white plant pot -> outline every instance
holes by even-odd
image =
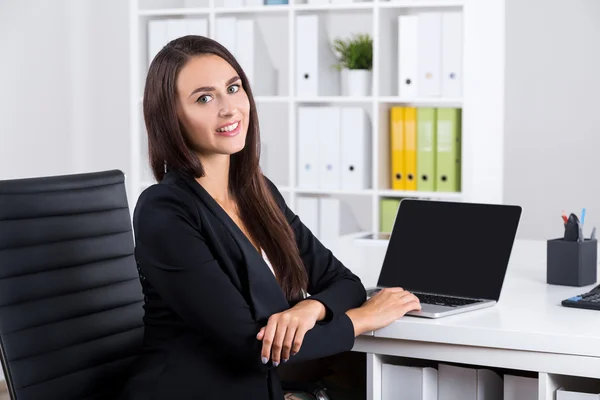
[[[357,70],[343,69],[341,73],[342,95],[354,97],[369,96],[371,91],[372,73],[370,70]]]

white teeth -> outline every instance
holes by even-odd
[[[222,132],[230,132],[236,129],[237,128],[239,123],[237,122],[233,124],[225,127],[223,128],[218,129],[217,131]]]

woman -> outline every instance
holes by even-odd
[[[205,37],[187,36],[171,42],[158,53],[149,68],[143,100],[144,115],[148,136],[150,163],[158,183],[144,191],[138,200],[133,217],[136,245],[135,253],[145,299],[145,322],[144,350],[124,392],[126,399],[232,399],[279,400],[285,397],[276,371],[280,363],[290,364],[320,358],[351,350],[357,335],[387,325],[408,311],[420,307],[416,297],[398,288],[383,291],[365,303],[365,290],[359,279],[346,268],[319,242],[286,205],[279,191],[261,172],[259,166],[259,128],[255,105],[246,76],[235,59],[223,46]]]

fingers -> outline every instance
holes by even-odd
[[[293,343],[291,349],[291,356],[292,356],[299,352],[303,342],[307,330],[299,327],[296,331]]]
[[[257,339],[259,340],[263,340],[265,331],[265,327],[261,328],[261,329],[257,335]]]
[[[264,329],[264,333],[262,341],[263,342],[261,354],[261,360],[263,364],[266,364],[270,358],[272,345],[274,340],[277,328],[277,316],[271,316],[268,321],[267,326],[261,329]]]
[[[285,324],[278,324],[277,328],[271,348],[271,358],[274,367],[278,366],[281,361],[281,354],[283,346],[284,339],[285,339],[288,328]]]
[[[292,348],[294,341],[295,336],[297,332],[297,328],[289,326],[287,330],[283,343],[281,354],[281,362],[287,362],[291,356]]]

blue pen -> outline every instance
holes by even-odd
[[[584,224],[586,209],[587,208],[582,208],[581,221],[581,225],[583,226]]]

